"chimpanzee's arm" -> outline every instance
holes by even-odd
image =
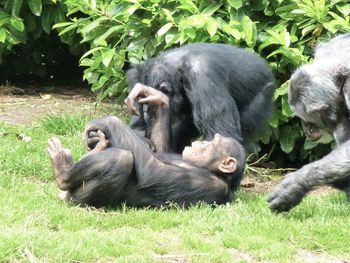
[[[145,133],[146,131],[141,128],[141,127],[133,125],[133,120],[129,123],[130,127],[138,138],[142,140],[149,148],[151,151],[155,152],[156,150],[155,146],[152,141],[148,138],[146,137]],[[97,131],[91,131],[90,130],[88,134],[85,133],[88,131],[84,131],[83,138],[85,144],[90,151],[94,151],[94,150],[100,139],[97,133]],[[108,142],[107,147],[112,147],[111,142]],[[136,118],[138,117],[136,116],[132,116]]]
[[[339,146],[326,156],[319,160],[304,166],[298,171],[288,174],[279,186],[270,194],[268,199],[270,208],[276,211],[286,211],[290,209],[294,206],[300,203],[302,199],[313,187],[325,184],[330,184],[339,183],[350,179],[350,141],[348,141]]]
[[[151,87],[144,85],[138,82],[131,91],[125,101],[127,108],[133,113],[138,115],[139,113],[135,105],[137,99],[140,104],[145,104],[151,107],[154,110],[153,117],[150,121],[152,121],[152,125],[149,125],[152,129],[150,134],[151,140],[155,147],[157,152],[169,152],[172,138],[172,129],[170,123],[170,119],[169,98],[162,92]]]
[[[146,143],[152,151],[163,152],[169,152],[170,150],[172,138],[172,128],[170,124],[170,119],[169,98],[162,92],[151,87],[138,83],[137,83],[128,96],[125,101],[125,104],[130,112],[136,115],[140,114],[136,104],[144,104],[152,107],[153,111],[151,122],[152,122],[150,134],[150,140],[146,138],[146,131],[141,128],[144,122],[143,117],[140,118],[133,116],[130,127],[135,128],[134,133],[140,137],[140,139]],[[85,129],[84,139],[89,149],[93,149],[98,142],[99,139],[95,131],[91,130],[87,131]],[[107,146],[113,146],[111,143]]]
[[[196,126],[205,139],[212,139],[217,132],[224,136],[232,137],[242,143],[242,138],[239,112],[235,101],[229,93],[227,86],[227,80],[228,76],[225,75],[227,70],[221,65],[210,66],[205,66],[206,64],[215,63],[214,61],[202,61],[199,59],[195,58],[190,61],[186,61],[184,65],[185,69],[183,73],[186,80],[184,86],[186,94],[192,105],[193,119]],[[212,71],[214,67],[216,71]]]
[[[333,137],[334,137],[338,145],[339,145],[345,142],[350,139],[350,122],[349,118],[350,112],[350,76],[342,76],[345,78],[341,88],[344,97],[345,107],[343,110],[344,114],[343,119],[339,121],[339,122],[333,133]],[[349,71],[347,70],[343,70],[347,72]]]

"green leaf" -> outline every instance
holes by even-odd
[[[26,12],[26,14],[24,16],[24,20],[25,28],[28,33],[31,32],[33,32],[37,29],[36,16],[35,16],[30,12]]]
[[[64,27],[70,26],[71,25],[75,23],[72,22],[61,22],[63,23],[58,23],[53,26],[52,28],[54,29]]]
[[[253,47],[255,46],[256,38],[256,29],[255,25],[252,21],[248,16],[243,16],[242,20],[242,24],[244,35],[245,33],[245,40],[248,45],[248,46]]]
[[[61,31],[59,32],[59,36],[60,36],[78,27],[78,25],[79,24],[75,23],[73,24],[72,24]]]
[[[85,58],[91,54],[92,54],[100,50],[105,49],[102,47],[97,47],[92,49],[91,49],[84,54],[80,59],[80,62]]]
[[[173,33],[169,32],[165,35],[165,43],[167,44],[166,47],[168,47],[172,44],[178,42],[181,36],[181,34],[176,32],[177,33]]]
[[[301,9],[295,9],[291,11],[291,14],[302,15],[304,15],[306,13],[305,10]]]
[[[98,79],[100,75],[101,74],[99,74],[95,72],[86,72],[88,73],[84,73],[83,79],[88,81],[88,83],[95,83]]]
[[[295,142],[295,133],[292,127],[290,126],[286,126],[282,128],[280,135],[280,141],[281,149],[287,154],[293,151]]]
[[[316,147],[319,143],[317,142],[312,141],[309,139],[305,139],[304,144],[304,150],[310,150]]]
[[[21,20],[17,19],[11,19],[11,24],[14,28],[20,32],[23,32],[25,28],[23,22]]]
[[[119,29],[119,26],[113,26],[100,36],[93,41],[93,43],[97,46],[101,45],[110,35]]]
[[[278,89],[276,89],[274,96],[274,100],[275,100],[281,96],[286,95],[288,93],[288,89],[289,81],[287,81],[281,85]]]
[[[193,2],[192,0],[180,0],[181,6],[177,7],[183,9],[184,9],[188,11],[193,14],[198,14],[199,12],[198,8],[197,7]]]
[[[270,119],[269,123],[271,127],[276,128],[279,126],[279,113],[280,115],[279,111],[274,111],[271,118]]]
[[[206,22],[206,28],[208,32],[211,37],[215,35],[217,31],[217,24],[216,20],[210,17]]]
[[[168,21],[170,21],[174,23],[174,20],[172,14],[168,9],[162,8],[162,10],[164,13]]]
[[[268,128],[263,129],[262,133],[260,137],[261,137],[261,141],[265,144],[268,144],[270,141],[272,133],[273,132],[271,127],[266,127]]]
[[[207,18],[205,15],[199,14],[201,15],[193,15],[189,17],[188,18],[181,21],[180,26],[180,27],[189,28],[196,28],[196,29],[204,27],[205,23],[206,25]]]
[[[242,0],[230,0],[226,1],[228,2],[230,6],[236,9],[240,9],[238,8],[242,7]]]
[[[108,18],[103,16],[98,18],[97,19],[92,21],[92,22],[87,23],[87,25],[82,28],[81,31],[82,34],[85,34],[96,28],[98,25],[99,27],[100,22],[106,20],[108,20]]]
[[[232,36],[237,40],[239,40],[241,39],[241,35],[240,31],[232,27],[235,27],[235,25],[231,25],[227,24],[224,20],[220,18],[216,18],[216,22],[218,23],[218,26],[223,32]]]
[[[31,11],[34,15],[39,16],[41,15],[42,9],[42,0],[28,0],[28,4]]]
[[[288,101],[286,97],[282,97],[282,114],[287,117],[290,117],[294,115],[290,108]]]
[[[317,25],[315,24],[311,24],[313,25],[310,25],[306,27],[302,30],[302,34],[303,36],[307,35],[310,31],[312,31],[317,28]]]
[[[99,85],[99,86],[103,86],[106,82],[106,80],[107,82],[109,78],[107,76],[103,75],[102,74],[98,81]]]
[[[12,9],[11,12],[12,15],[18,17],[21,10],[22,5],[23,1],[24,0],[14,0],[13,3]]]
[[[159,29],[157,33],[157,36],[161,36],[167,33],[173,25],[173,23],[168,23],[166,24]]]
[[[211,15],[219,9],[222,4],[223,3],[212,3],[208,6],[201,12],[202,14]]]
[[[284,45],[285,47],[289,47],[291,42],[291,38],[289,33],[285,28],[283,31],[284,41]]]
[[[92,9],[96,9],[96,0],[90,0],[90,8]]]
[[[196,29],[194,28],[186,28],[184,31],[185,33],[189,38],[193,40],[194,38],[195,40],[196,34]]]
[[[336,5],[336,7],[344,16],[348,16],[350,13],[350,6],[349,4],[346,4],[342,5]]]
[[[286,12],[290,12],[298,7],[297,6],[294,2],[293,4],[285,5],[281,6],[277,8],[276,8],[275,12],[278,13],[284,12],[288,11]]]
[[[41,25],[45,32],[48,34],[50,33],[52,25],[54,21],[53,11],[54,12],[56,11],[53,9],[47,9],[41,16]]]
[[[103,51],[102,52],[102,62],[105,67],[108,67],[111,61],[112,60],[115,53],[115,50],[113,49],[107,49]]]
[[[6,39],[6,33],[4,29],[0,28],[0,42],[5,43]]]
[[[88,58],[85,58],[81,60],[80,65],[81,66],[89,67],[92,66],[93,62],[93,60]]]
[[[24,43],[27,39],[27,35],[23,33],[18,31],[13,27],[7,27],[8,32],[7,33],[7,41],[8,41],[13,44]]]

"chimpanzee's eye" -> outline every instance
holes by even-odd
[[[163,92],[163,93],[167,95],[171,95],[173,90],[172,91],[172,87],[170,83],[166,81],[162,81],[164,82],[161,82],[159,86],[159,90]]]

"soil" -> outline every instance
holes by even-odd
[[[116,106],[111,103],[103,103],[101,107],[96,108],[96,96],[86,88],[81,88],[61,87],[50,90],[50,86],[45,89],[33,87],[27,87],[23,89],[9,85],[5,86],[0,86],[0,121],[17,125],[29,124],[49,114],[68,113],[86,111],[103,111],[107,112]]]
[[[96,97],[89,89],[85,88],[60,87],[52,89],[49,87],[44,88],[42,87],[30,86],[23,89],[10,85],[0,86],[0,121],[14,125],[20,125],[29,124],[40,119],[50,114],[56,114],[78,112],[85,111],[98,112],[105,115],[109,114],[115,110],[118,106],[114,103],[110,102],[105,102],[101,104],[96,109]],[[248,191],[259,193],[268,193],[279,183],[286,171],[279,171],[276,177],[276,171],[266,169],[262,169],[256,168],[254,172],[250,172],[246,174],[241,186]],[[314,190],[313,193],[320,194],[327,194],[336,190],[330,187],[321,187]]]

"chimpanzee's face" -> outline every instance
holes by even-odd
[[[310,140],[319,142],[320,143],[330,143],[333,139],[333,134],[337,124],[342,114],[341,105],[340,107],[341,102],[339,98],[339,89],[333,85],[335,85],[333,81],[318,75],[318,74],[311,65],[304,65],[297,70],[292,76],[289,82],[289,86],[288,99],[290,107],[294,114],[300,118],[305,134]]]
[[[188,146],[183,150],[182,155],[183,159],[190,162],[199,167],[207,168],[211,171],[217,171],[219,164],[222,160],[224,156],[220,156],[224,153],[224,147],[226,138],[218,134],[216,134],[213,139],[214,140],[208,141],[194,141],[190,147]]]

